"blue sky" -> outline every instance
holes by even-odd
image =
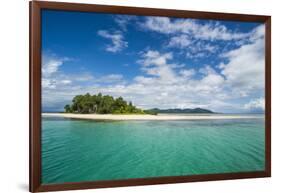
[[[121,96],[141,108],[147,109],[156,107],[161,108],[193,108],[197,107],[206,108],[219,112],[260,112],[264,110],[264,25],[260,23],[236,22],[230,22],[161,17],[152,17],[90,13],[43,10],[42,15],[42,103],[43,111],[62,111],[65,104],[69,103],[74,95],[88,93],[95,94],[99,92],[117,97]]]

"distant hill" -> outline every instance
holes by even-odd
[[[197,108],[191,109],[192,108],[181,109],[177,108],[173,109],[162,109],[155,108],[151,109],[147,110],[147,111],[155,113],[155,114],[160,113],[214,113],[213,111],[206,109],[201,108]]]

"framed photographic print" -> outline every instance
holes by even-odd
[[[271,28],[271,16],[251,15],[143,8],[35,1],[30,3],[30,191],[35,192],[156,184],[266,177],[270,177],[271,173]]]

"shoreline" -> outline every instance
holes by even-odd
[[[147,114],[141,115],[111,114],[82,114],[62,113],[42,113],[41,115],[44,117],[59,117],[76,119],[95,120],[115,120],[120,121],[125,120],[123,121],[132,120],[184,120],[205,120],[226,119],[259,119],[264,117],[249,115],[219,115],[207,114],[201,115],[203,114],[193,115],[195,114],[189,115],[166,115],[168,114],[160,115],[145,115]]]

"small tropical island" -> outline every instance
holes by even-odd
[[[84,95],[76,95],[72,100],[72,104],[69,104],[65,105],[64,110],[65,108],[65,113],[89,114],[152,114],[156,115],[158,113],[153,111],[147,110],[143,110],[133,105],[131,101],[129,102],[125,101],[122,97],[115,98],[109,95],[101,95],[103,94],[99,93],[96,95],[91,95],[88,93]]]

